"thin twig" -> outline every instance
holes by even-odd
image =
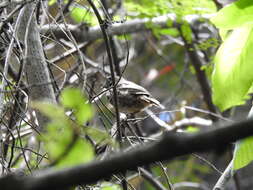
[[[220,174],[222,174],[222,173],[218,168],[217,170],[216,166],[204,158],[194,153],[192,155],[199,159],[205,163],[209,166],[215,171]]]
[[[94,4],[92,0],[87,0],[91,6],[95,14],[100,25],[100,28],[102,32],[105,43],[108,56],[110,67],[111,74],[111,78],[113,85],[113,92],[114,104],[116,115],[116,119],[117,129],[119,133],[119,141],[121,145],[122,137],[122,131],[120,127],[120,120],[118,104],[118,100],[117,91],[115,83],[114,66],[114,61],[112,56],[111,49],[109,45],[108,36],[106,30],[105,22],[102,19],[99,13],[99,12]]]
[[[82,52],[81,52],[75,39],[68,27],[68,25],[67,25],[64,17],[64,13],[62,8],[61,1],[59,0],[57,1],[60,11],[60,13],[64,22],[63,22],[64,24],[70,39],[74,45],[74,46],[77,50],[80,60],[82,64],[83,70],[83,75],[84,79],[82,89],[83,90],[85,89],[86,81],[86,76],[85,71],[86,73],[86,67],[83,59]]]
[[[161,184],[158,180],[156,180],[152,174],[146,170],[142,168],[139,168],[139,172],[140,171],[142,176],[153,186],[158,190],[167,190],[167,188],[163,186],[162,182]]]

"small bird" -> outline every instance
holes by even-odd
[[[154,98],[152,96],[146,89],[141,86],[136,84],[136,83],[129,81],[121,77],[120,80],[117,76],[116,79],[116,86],[118,98],[118,104],[119,112],[125,113],[128,114],[132,114],[140,112],[146,108],[153,105],[161,108],[164,109],[164,106],[160,104],[160,102]],[[114,105],[113,93],[111,88],[106,94],[107,97],[112,105]],[[111,79],[108,79],[108,81],[106,85],[107,88],[112,87],[111,83],[112,83]]]

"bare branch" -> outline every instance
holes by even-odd
[[[174,27],[177,25],[176,20],[176,16],[173,14],[168,14],[168,15],[156,17],[151,19],[147,18],[141,19],[135,19],[127,21],[125,21],[121,23],[111,23],[109,24],[107,29],[107,33],[109,36],[116,35],[120,35],[132,33],[149,30],[147,27],[147,23],[151,23],[160,27],[164,28],[168,28],[168,21],[172,21],[172,25],[169,27]],[[100,26],[96,26],[88,28],[88,29],[78,25],[68,25],[68,29],[71,31],[75,38],[82,42],[87,41],[92,41],[98,39],[103,38],[102,32],[101,31]],[[46,32],[51,31],[59,38],[66,38],[65,32],[63,31],[66,31],[64,24],[48,24],[41,27],[40,30],[41,33],[48,33]],[[206,19],[210,18],[211,15],[201,16],[202,17],[198,16],[194,15],[196,16],[186,16],[184,19],[191,24],[198,21],[202,18]]]

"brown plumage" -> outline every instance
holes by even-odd
[[[119,111],[123,113],[137,113],[141,111],[147,107],[154,105],[163,109],[164,109],[164,106],[160,104],[160,102],[152,97],[151,95],[146,89],[139,85],[130,81],[126,80],[123,78],[121,78],[116,87],[117,91],[119,107]],[[113,101],[112,90],[112,89],[108,91],[107,96],[110,102],[110,103],[114,105]]]

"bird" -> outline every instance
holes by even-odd
[[[159,101],[152,97],[152,95],[143,87],[133,82],[129,81],[122,77],[121,78],[117,77],[115,79],[117,93],[118,101],[118,106],[119,112],[127,114],[134,114],[142,111],[146,108],[155,105],[153,106],[159,107],[162,109],[166,108],[159,102]],[[112,105],[115,105],[112,91],[112,80],[108,78],[106,85],[105,85],[107,89],[111,89],[107,91],[106,95]]]

